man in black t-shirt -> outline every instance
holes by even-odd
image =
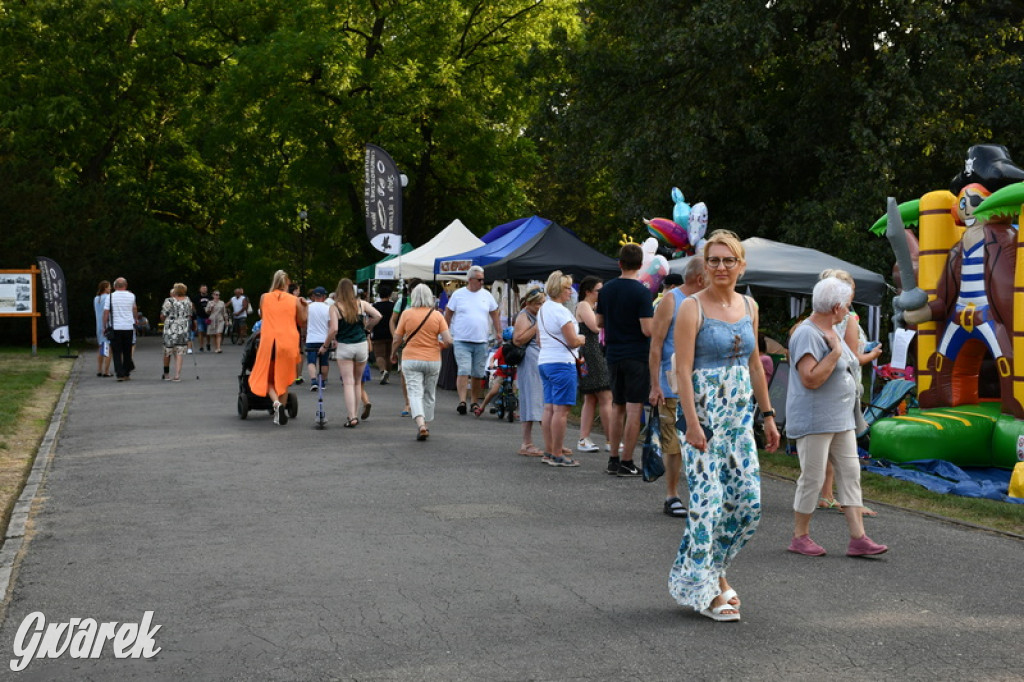
[[[605,329],[606,354],[611,380],[613,410],[611,423],[606,427],[611,452],[606,473],[623,477],[640,475],[641,471],[633,462],[633,452],[639,437],[642,413],[650,391],[648,361],[653,314],[652,293],[637,279],[643,260],[643,253],[639,245],[631,243],[623,246],[619,254],[620,276],[605,283],[600,292],[596,309],[598,324]]]
[[[378,300],[372,305],[381,315],[381,319],[373,328],[371,332],[371,340],[377,366],[381,373],[380,385],[388,384],[391,366],[392,344],[393,338],[390,325],[390,321],[395,305],[390,299],[392,292],[391,285],[382,284],[377,287]]]
[[[210,341],[207,331],[209,321],[209,317],[206,311],[207,306],[211,299],[209,294],[207,284],[200,285],[198,295],[193,299],[193,303],[196,313],[196,330],[198,338],[198,351],[210,351]]]

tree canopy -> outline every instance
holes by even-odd
[[[285,268],[301,283],[329,285],[375,258],[363,231],[362,164],[366,141],[385,147],[411,180],[405,194],[406,240],[419,245],[456,217],[478,232],[533,211],[562,223],[610,254],[623,231],[642,241],[642,217],[671,215],[670,187],[709,206],[712,227],[820,248],[880,272],[889,268],[887,246],[866,232],[891,194],[903,201],[948,184],[971,143],[998,142],[1024,158],[1016,136],[1024,89],[1024,2],[773,0],[636,0],[235,0],[40,0],[0,6],[0,267],[25,268],[38,254],[53,257],[64,267],[75,302],[72,334],[92,333],[88,301],[98,280],[124,274],[151,314],[174,281],[264,290],[273,270]]]

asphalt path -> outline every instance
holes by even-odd
[[[98,659],[58,658],[33,661],[18,674],[0,660],[0,677],[22,680],[707,680],[1004,680],[1024,678],[1024,615],[1019,588],[1024,545],[1018,540],[882,506],[878,517],[867,521],[869,534],[892,549],[872,560],[846,558],[845,522],[836,512],[816,514],[811,532],[830,554],[812,559],[785,552],[791,530],[793,483],[764,478],[762,524],[729,573],[743,601],[741,623],[714,623],[672,601],[666,581],[685,524],[661,513],[664,485],[605,475],[605,454],[584,455],[579,469],[554,468],[517,455],[520,427],[486,417],[458,416],[454,392],[441,391],[429,441],[416,443],[412,420],[401,417],[401,386],[368,384],[373,414],[355,429],[343,428],[343,400],[336,378],[326,392],[327,430],[313,429],[315,394],[299,386],[300,414],[285,427],[276,427],[265,412],[238,419],[236,408],[240,347],[187,357],[180,383],[160,382],[160,340],[147,337],[136,351],[138,369],[130,383],[95,377],[88,354],[77,361],[69,405],[28,524],[29,534],[15,569],[0,635],[0,658],[15,659],[17,631],[30,613],[41,612],[49,624],[83,618],[137,623],[151,610],[159,654],[149,659],[117,659],[108,645]]]

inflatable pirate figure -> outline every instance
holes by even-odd
[[[986,348],[992,354],[998,369],[1003,412],[1024,419],[1024,406],[1015,398],[1012,335],[1016,325],[1024,322],[1013,320],[1013,301],[1018,233],[1011,223],[1011,216],[978,217],[973,214],[980,203],[995,191],[1024,179],[1024,171],[1014,164],[1003,145],[975,145],[969,149],[963,170],[953,179],[949,190],[956,196],[951,212],[957,225],[965,228],[961,238],[951,249],[936,287],[936,297],[923,306],[904,312],[904,320],[911,325],[934,320],[938,322],[936,351],[927,360],[928,369],[933,370],[935,378],[931,386],[919,395],[921,407],[953,406],[976,401],[977,388],[960,390],[966,376],[977,376]]]

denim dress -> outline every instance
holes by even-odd
[[[759,462],[753,432],[754,401],[748,363],[756,344],[749,299],[744,297],[748,314],[733,324],[704,317],[696,339],[692,381],[698,419],[713,432],[703,453],[686,443],[683,433],[679,433],[690,496],[687,524],[669,579],[669,592],[679,604],[691,606],[698,611],[706,609],[720,592],[719,578],[725,576],[727,567],[753,535],[761,517]]]

